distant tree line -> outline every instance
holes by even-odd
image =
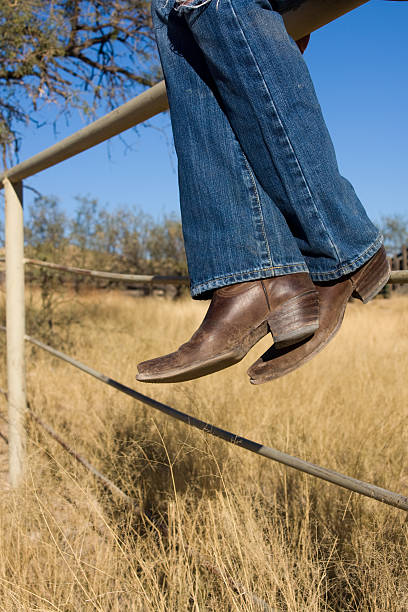
[[[126,206],[112,211],[101,205],[96,198],[77,196],[77,205],[72,215],[67,214],[56,197],[39,195],[25,213],[25,257],[87,269],[124,273],[187,276],[187,267],[180,219],[174,214],[156,218],[138,209]],[[82,325],[82,317],[75,300],[69,309],[64,306],[67,302],[63,289],[76,290],[99,288],[127,288],[127,283],[95,278],[37,266],[25,266],[25,282],[35,291],[27,291],[26,316],[26,326],[28,333],[46,342],[62,349],[70,346],[72,325]],[[165,289],[168,297],[178,297],[186,291],[185,284],[171,286],[172,292],[165,287],[146,285],[147,293]],[[4,222],[0,217],[0,246],[4,255]],[[5,325],[5,308],[0,304],[0,324]]]
[[[174,214],[155,219],[139,209],[126,206],[111,211],[101,205],[96,198],[85,196],[76,196],[77,205],[72,216],[67,215],[62,208],[57,197],[38,195],[26,214],[25,231],[25,251],[27,257],[68,265],[98,270],[138,274],[187,275],[187,267],[180,219]],[[378,225],[384,236],[385,246],[389,255],[396,255],[404,244],[408,244],[408,217],[400,214],[393,214],[382,217]],[[0,221],[0,245],[4,245],[4,226]],[[78,276],[75,282],[79,285],[90,281]],[[35,271],[31,269],[31,278],[35,279]]]
[[[78,196],[76,208],[72,216],[67,216],[56,197],[38,196],[29,210],[25,226],[25,249],[26,257],[79,267],[97,270],[136,274],[187,275],[187,267],[180,219],[175,215],[165,215],[157,219],[135,208],[123,207],[112,211],[105,208],[94,198]],[[77,287],[83,284],[92,282],[90,278],[62,274],[61,282],[74,282]],[[29,267],[28,280],[36,281],[39,271]]]
[[[404,245],[408,246],[408,216],[401,214],[394,214],[382,217],[380,227],[384,237],[384,242],[387,252],[387,254],[391,256],[396,255],[401,251],[401,247]]]

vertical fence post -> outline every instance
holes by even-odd
[[[407,245],[402,245],[401,252],[402,250],[402,269],[404,270],[408,269],[408,250]]]
[[[25,438],[24,418],[26,409],[24,341],[25,327],[24,276],[24,242],[22,182],[12,184],[7,178],[3,180],[5,194],[6,240],[6,308],[7,342],[7,374],[8,396],[9,446],[9,477],[10,483],[13,488],[17,487],[22,481],[24,469]]]

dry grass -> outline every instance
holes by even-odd
[[[65,611],[185,611],[262,610],[249,592],[281,611],[359,610],[408,610],[406,514],[253,455],[168,419],[39,351],[28,348],[28,394],[32,407],[76,448],[144,507],[144,515],[126,508],[36,426],[29,422],[28,469],[26,485],[18,495],[3,491],[0,504],[0,610],[7,612],[18,610]],[[176,303],[99,293],[63,308],[77,309],[83,324],[72,329],[72,354],[97,369],[156,398],[230,430],[289,453],[402,493],[408,490],[406,462],[408,387],[408,298],[380,299],[366,306],[350,303],[342,330],[327,349],[305,367],[277,381],[258,387],[250,386],[245,370],[263,349],[259,344],[240,365],[203,379],[178,385],[148,386],[134,382],[137,361],[174,349],[192,333],[207,306],[187,300]]]

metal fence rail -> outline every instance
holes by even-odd
[[[387,284],[408,284],[408,270],[403,270],[399,271],[392,271],[390,275],[389,282],[388,280]]]
[[[0,183],[6,177],[14,182],[20,181],[57,164],[97,145],[147,120],[168,108],[167,96],[164,82],[162,81],[133,99],[62,140],[28,159],[7,170],[0,175]]]

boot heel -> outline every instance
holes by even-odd
[[[359,299],[364,303],[366,303],[373,299],[381,290],[386,284],[390,275],[390,266],[384,250],[381,248],[381,252],[370,261],[365,269],[357,272],[352,279],[354,290],[352,296]]]
[[[296,343],[314,334],[319,326],[319,300],[317,291],[312,290],[289,300],[283,304],[268,317],[268,324],[274,340],[274,346],[277,348],[282,348]]]

